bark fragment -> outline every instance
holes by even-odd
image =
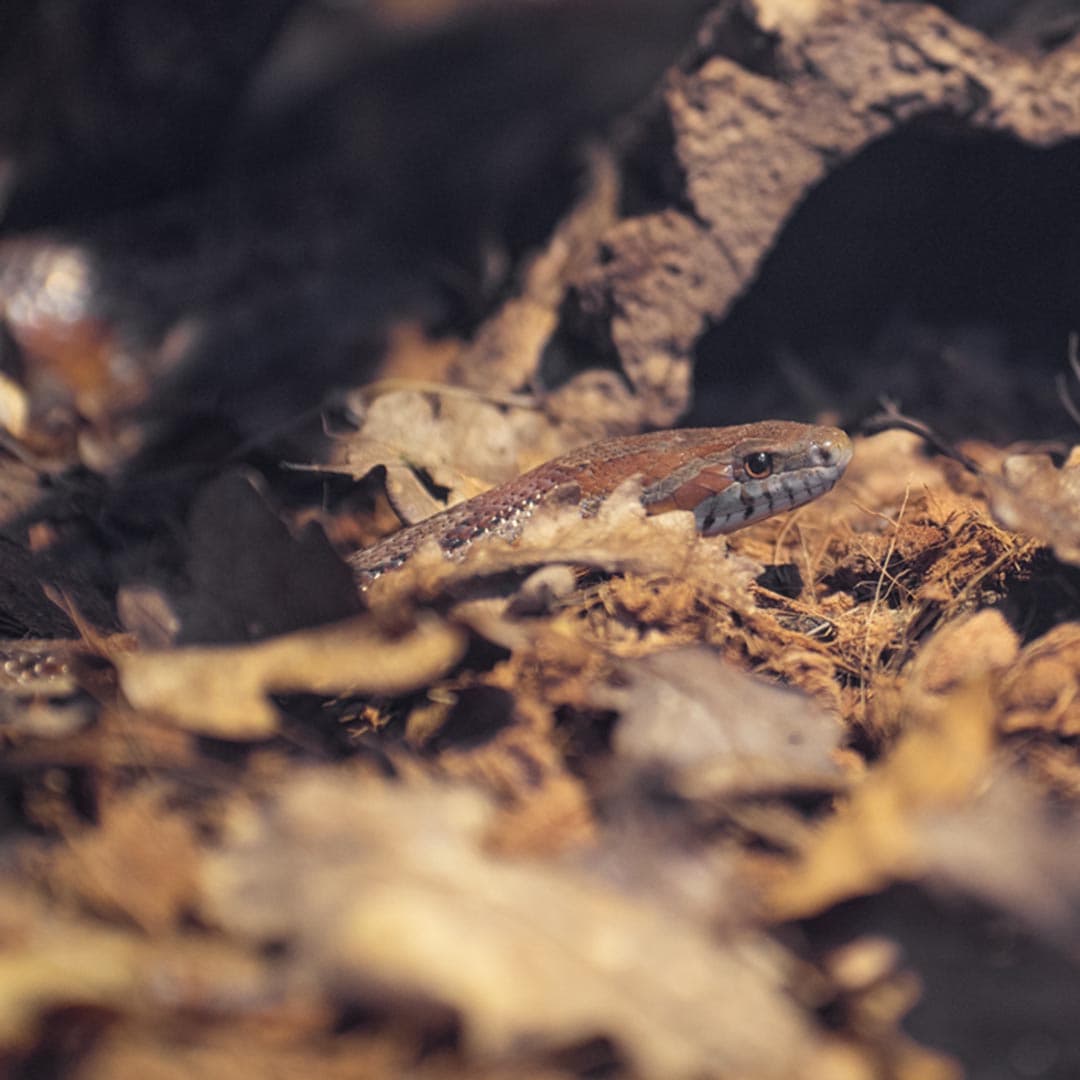
[[[749,284],[792,213],[815,186],[873,142],[920,120],[948,121],[963,129],[1007,134],[1033,146],[1048,147],[1080,134],[1080,49],[1066,48],[1040,62],[1009,52],[932,6],[833,2],[797,14],[777,5],[727,6],[706,24],[704,49],[669,73],[656,123],[669,125],[682,186],[667,193],[667,206],[623,219],[603,237],[602,256],[576,283],[582,307],[595,321],[607,322],[622,368],[636,393],[642,423],[672,424],[688,405],[694,345],[709,322],[721,319]]]

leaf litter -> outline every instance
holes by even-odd
[[[186,774],[195,744],[175,758],[180,771],[153,781],[109,780],[95,823],[57,822],[59,845],[26,852],[25,875],[66,912],[63,934],[78,934],[114,973],[112,983],[56,978],[35,989],[9,975],[10,1043],[31,1039],[45,1002],[94,1005],[147,1022],[140,987],[155,965],[203,965],[221,948],[247,981],[219,1007],[236,1022],[273,1014],[282,1001],[306,1000],[320,1017],[358,1008],[406,1021],[397,1038],[417,1038],[440,1008],[454,1017],[459,1055],[485,1067],[576,1053],[599,1038],[626,1067],[646,1076],[842,1075],[898,1059],[933,1073],[949,1066],[907,1039],[898,1024],[916,999],[900,958],[879,975],[895,1003],[892,1019],[846,1043],[818,1022],[817,1009],[844,996],[854,1016],[869,989],[844,985],[830,953],[809,964],[771,931],[904,880],[971,895],[1060,942],[1076,939],[1077,878],[1053,853],[1071,844],[1075,825],[1048,817],[1038,795],[1039,773],[1008,740],[1046,715],[1047,736],[1067,733],[1075,670],[1067,625],[1024,646],[991,603],[1031,573],[1030,544],[995,525],[975,495],[953,489],[948,468],[921,461],[915,441],[886,434],[868,441],[839,490],[787,523],[773,520],[723,541],[695,541],[686,521],[643,518],[631,487],[583,530],[570,509],[556,512],[530,546],[500,545],[458,564],[432,552],[386,590],[370,589],[369,612],[350,621],[246,643],[111,651],[132,732],[151,721],[182,734],[266,746],[240,773],[228,767],[192,801]],[[317,767],[291,749],[296,695],[316,698],[358,756],[352,764]],[[925,485],[874,486],[874,440],[886,442],[896,476],[899,444]],[[550,564],[577,570],[539,603],[514,606],[528,568]],[[755,584],[764,561],[799,565],[804,586],[796,599]],[[495,650],[485,660],[464,652],[468,640]],[[52,962],[29,937],[30,964]],[[163,942],[179,938],[179,962]]]
[[[790,213],[830,166],[919,112],[952,108],[977,125],[1040,145],[1074,132],[1072,52],[1043,67],[994,47],[934,8],[776,4],[751,13],[776,51],[772,74],[718,54],[672,72],[659,94],[683,201],[619,219],[639,192],[619,191],[619,164],[597,151],[579,200],[470,342],[430,336],[408,319],[390,327],[386,367],[349,399],[357,431],[333,438],[320,472],[344,475],[383,508],[272,505],[250,480],[227,476],[202,489],[182,538],[184,581],[126,579],[117,606],[128,636],[80,617],[80,583],[54,569],[42,588],[12,596],[0,651],[0,721],[14,804],[0,897],[0,1052],[5,1064],[39,1066],[65,1017],[86,1021],[76,1076],[171,1075],[206,1067],[222,1075],[527,1076],[957,1077],[958,1062],[911,1039],[903,1027],[920,997],[918,948],[908,955],[892,922],[822,946],[818,926],[902,886],[969,900],[1078,962],[1078,701],[1076,460],[967,447],[974,474],[897,431],[860,439],[846,480],[826,499],[723,540],[699,541],[686,518],[646,520],[631,485],[588,522],[564,506],[517,544],[495,543],[458,562],[429,549],[358,597],[315,521],[343,548],[505,479],[592,436],[671,422],[688,407],[695,343],[745,288]],[[82,443],[113,470],[142,436],[135,425],[111,434],[108,393],[67,394],[88,413]],[[15,432],[37,432],[45,404],[4,376],[4,409]],[[608,366],[575,370],[574,355],[597,346],[596,321],[610,330]],[[33,531],[35,554],[64,551],[60,525]],[[11,515],[27,506],[24,470],[4,488]],[[760,161],[777,159],[776,188],[762,197]],[[545,365],[563,380],[540,390]]]

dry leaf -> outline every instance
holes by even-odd
[[[1003,677],[1000,694],[1002,730],[1007,732],[1040,729],[1058,733],[1062,738],[1071,739],[1080,735],[1080,627],[1075,623],[1066,623],[1056,627],[1024,648],[1016,662]]]
[[[989,678],[1016,657],[1016,636],[997,611],[986,611],[943,628],[924,648],[904,688],[903,703],[908,727],[888,757],[855,788],[848,802],[809,839],[798,866],[770,884],[768,902],[776,918],[789,919],[818,912],[845,898],[877,890],[892,880],[918,877],[927,871],[927,857],[917,828],[920,817],[947,812],[971,799],[990,768],[996,717]]]
[[[187,729],[228,739],[256,739],[271,736],[277,727],[277,712],[266,698],[272,694],[305,692],[326,695],[352,693],[395,694],[421,687],[442,674],[462,656],[465,646],[464,632],[431,614],[420,616],[412,630],[392,638],[373,619],[363,617],[309,631],[287,635],[248,646],[188,648],[127,655],[118,660],[122,691],[135,708],[165,714]]]
[[[614,750],[627,761],[664,764],[679,772],[678,789],[697,794],[731,794],[800,788],[836,787],[842,781],[833,756],[843,732],[838,721],[800,692],[765,683],[740,671],[704,648],[686,648],[638,658],[621,668],[623,686],[598,688],[594,699],[598,706],[618,709],[622,716],[613,736]]]
[[[184,815],[164,808],[161,791],[143,787],[127,794],[115,803],[105,803],[99,824],[67,837],[65,842],[39,861],[37,870],[53,891],[70,899],[76,898],[107,917],[125,916],[150,934],[161,934],[176,926],[193,898],[199,855],[193,825]]]
[[[916,825],[920,849],[932,879],[1015,915],[1034,928],[1076,948],[1080,946],[1080,817],[1053,814],[1045,799],[1015,773],[998,776],[992,784],[969,803],[939,814],[925,815]]]
[[[606,1035],[626,1051],[641,1076],[668,1078],[714,1076],[791,1077],[819,1043],[813,1028],[785,991],[787,961],[774,944],[756,935],[725,943],[677,912],[630,898],[569,867],[494,859],[481,846],[490,811],[472,792],[360,785],[347,776],[329,777],[325,772],[289,784],[269,806],[237,812],[223,848],[206,866],[204,916],[231,932],[287,943],[294,962],[337,993],[383,1003],[419,998],[444,1003],[459,1011],[467,1046],[479,1056],[550,1050]]]
[[[1001,476],[986,475],[985,479],[992,513],[1005,527],[1021,532],[1051,546],[1060,560],[1080,566],[1080,449],[1075,449],[1063,468],[1056,468],[1048,455],[1027,454],[1010,456],[1003,461]]]
[[[106,929],[98,922],[67,919],[51,914],[25,894],[0,892],[0,1047],[9,1051],[29,1045],[39,1036],[42,1019],[66,1008],[101,1008],[139,1015],[153,1009],[197,1012],[205,1016],[264,1006],[283,990],[267,965],[219,942],[172,940],[163,945],[149,940],[141,933]]]
[[[402,509],[408,512],[417,496],[415,470],[422,470],[430,481],[447,491],[446,502],[452,504],[509,479],[568,449],[566,440],[558,437],[541,413],[528,409],[507,410],[503,405],[485,400],[479,393],[450,387],[442,394],[405,390],[382,394],[364,408],[362,425],[358,434],[342,442],[334,468],[361,478],[377,465],[386,466],[391,496],[402,501]],[[417,502],[415,511],[421,518],[434,511]]]

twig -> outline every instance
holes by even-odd
[[[881,400],[882,411],[866,420],[859,427],[864,434],[873,434],[881,431],[895,429],[907,430],[921,437],[933,449],[940,454],[958,462],[968,471],[977,476],[982,474],[982,470],[977,463],[932,429],[929,425],[901,413],[896,403],[885,396]]]

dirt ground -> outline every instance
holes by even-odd
[[[740,3],[520,0],[239,1],[221,8],[144,0],[15,0],[0,19],[0,1061],[11,1078],[343,1077],[909,1080],[1080,1076],[1080,452],[1080,8],[1068,0],[935,6],[862,0],[744,0]],[[631,485],[586,522],[572,505],[553,509],[520,537],[447,559],[433,548],[362,589],[347,556],[410,524],[593,439],[678,426],[720,426],[774,417],[837,424],[852,434],[856,455],[838,487],[817,501],[723,537],[698,537],[686,513],[646,517]]]

